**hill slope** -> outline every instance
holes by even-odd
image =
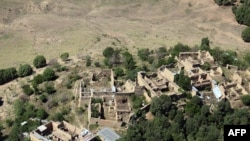
[[[124,0],[122,1],[112,0],[33,0],[28,1],[22,0],[1,0],[0,5],[0,68],[4,68],[26,62],[31,62],[35,55],[42,54],[49,58],[57,58],[62,52],[68,52],[72,55],[87,54],[94,54],[101,55],[102,49],[108,46],[123,46],[135,51],[135,48],[147,47],[150,48],[157,48],[161,46],[169,47],[179,42],[193,46],[200,43],[200,39],[207,36],[212,42],[212,46],[220,46],[224,48],[245,50],[247,46],[240,37],[243,26],[238,25],[229,7],[219,7],[211,0],[196,1],[188,0]]]

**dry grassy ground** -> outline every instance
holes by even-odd
[[[5,68],[11,66],[15,66],[25,62],[31,63],[35,55],[40,54],[44,54],[48,59],[56,58],[63,52],[68,52],[72,55],[84,55],[88,54],[101,55],[102,49],[108,46],[126,47],[134,51],[138,48],[146,47],[151,48],[157,48],[161,46],[169,47],[179,42],[193,46],[200,43],[200,38],[208,36],[212,42],[212,46],[220,46],[224,48],[244,50],[250,45],[241,40],[240,36],[243,26],[238,25],[229,7],[219,7],[211,0],[114,0],[0,0],[0,68]]]

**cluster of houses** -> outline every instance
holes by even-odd
[[[213,57],[206,51],[198,51],[196,52],[182,52],[175,58],[178,63],[162,66],[155,72],[148,72],[142,71],[138,72],[136,82],[128,80],[124,83],[119,82],[119,80],[115,80],[114,72],[110,69],[90,71],[83,81],[79,83],[78,92],[77,90],[79,107],[81,106],[82,101],[87,101],[88,121],[89,125],[94,124],[105,128],[94,135],[86,128],[80,129],[64,121],[62,122],[50,122],[44,125],[39,126],[38,128],[30,133],[30,138],[32,141],[47,140],[69,141],[74,140],[85,141],[93,139],[98,134],[102,140],[115,140],[119,138],[119,135],[114,132],[111,128],[118,129],[129,123],[132,116],[134,115],[132,105],[130,98],[131,95],[143,95],[148,104],[151,102],[152,98],[162,95],[167,95],[171,97],[179,99],[185,96],[181,87],[174,82],[176,76],[183,69],[185,75],[191,79],[190,86],[192,96],[198,96],[207,104],[213,105],[215,103],[227,97],[233,108],[243,106],[240,97],[250,92],[250,71],[239,71],[236,66],[229,65],[222,69],[221,67],[216,64]],[[207,63],[211,66],[209,70],[202,70],[201,66]],[[230,78],[225,78],[223,71],[225,69],[231,73]],[[92,112],[98,112],[97,116],[93,116]],[[90,81],[84,81],[88,79]]]
[[[239,107],[243,106],[240,97],[249,93],[250,91],[249,86],[249,82],[250,74],[248,70],[244,71],[238,70],[237,66],[227,65],[224,69],[232,74],[226,78],[221,67],[216,64],[213,58],[208,51],[199,51],[195,52],[182,52],[176,57],[177,63],[174,65],[162,66],[155,72],[138,72],[137,80],[139,86],[143,86],[149,93],[144,93],[145,97],[149,100],[153,97],[158,96],[163,94],[171,96],[180,97],[182,96],[183,92],[179,86],[174,82],[175,75],[179,73],[182,70],[184,70],[186,76],[188,76],[191,80],[191,92],[192,96],[199,96],[207,104],[211,105],[225,98],[228,99],[232,107]],[[207,63],[211,66],[209,70],[202,70],[201,67],[203,64]]]

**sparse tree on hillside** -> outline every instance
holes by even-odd
[[[46,66],[46,58],[44,56],[40,55],[39,55],[37,56],[36,56],[33,62],[33,65],[37,68],[41,68],[45,66]]]
[[[246,42],[250,42],[250,27],[246,27],[243,31],[241,35],[243,40]],[[249,10],[249,12],[250,12],[250,11]],[[250,14],[249,15],[250,17]]]
[[[63,61],[67,61],[69,57],[69,53],[65,52],[67,53],[62,53],[60,56],[60,57]]]
[[[147,49],[145,48],[143,49],[139,49],[137,53],[138,57],[143,61],[145,61],[149,58],[150,52],[148,48]]]
[[[31,66],[28,64],[23,64],[25,65],[20,65],[18,71],[19,72],[17,72],[19,77],[24,77],[32,74],[33,70]]]
[[[244,95],[246,96],[242,96],[241,99],[244,104],[248,106],[250,106],[250,95]]]
[[[43,77],[45,81],[50,81],[55,79],[56,77],[55,71],[54,70],[50,68],[46,68],[43,73]]]
[[[107,58],[109,58],[113,55],[114,51],[115,50],[111,47],[106,47],[103,52],[103,56]]]

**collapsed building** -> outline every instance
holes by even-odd
[[[65,121],[60,122],[56,122],[52,121],[40,126],[36,129],[30,133],[30,140],[33,141],[50,141],[54,140],[59,141],[87,141],[93,139],[95,136],[85,128],[82,129],[82,130],[76,127]]]

